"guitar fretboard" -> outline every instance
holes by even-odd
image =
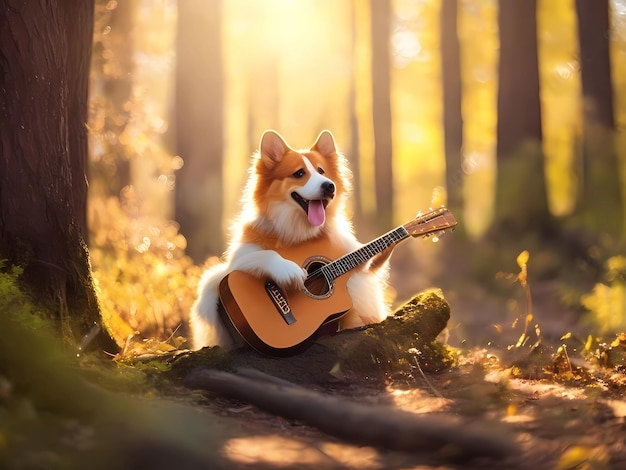
[[[409,236],[408,231],[402,226],[395,229],[365,245],[357,250],[323,266],[321,269],[326,280],[330,283],[335,279],[366,262],[381,252]]]

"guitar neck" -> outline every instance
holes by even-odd
[[[325,265],[315,272],[310,274],[309,278],[316,276],[321,272],[329,284],[335,279],[363,264],[386,249],[410,236],[417,237],[424,237],[434,233],[433,241],[437,241],[439,236],[448,230],[452,230],[457,225],[457,221],[449,210],[443,206],[435,210],[430,210],[424,214],[420,213],[411,221],[381,236],[353,252]]]
[[[323,266],[321,269],[325,277],[329,282],[341,276],[363,264],[386,249],[399,242],[409,237],[409,233],[404,226],[400,226],[365,245],[357,250]]]

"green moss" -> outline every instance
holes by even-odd
[[[370,373],[375,369],[381,369],[393,374],[413,375],[417,367],[416,360],[423,371],[439,371],[455,366],[457,362],[455,350],[435,340],[445,328],[450,317],[450,309],[440,290],[434,289],[419,293],[396,310],[393,315],[381,323],[365,330],[365,339],[356,343],[348,342],[346,348],[339,352],[342,362],[342,369],[366,373]]]
[[[61,346],[56,338],[54,329],[43,307],[38,305],[19,285],[20,268],[12,267],[4,268],[0,273],[0,349],[0,372],[11,384],[16,393],[31,400],[36,407],[47,409],[64,409],[71,413],[83,414],[93,409],[96,405],[91,402],[92,394],[86,391],[87,385],[75,375],[73,368],[77,365],[71,360],[71,356]]]
[[[169,358],[165,357],[164,358],[170,366],[169,375],[177,379],[182,379],[190,372],[195,369],[204,367],[209,368],[214,368],[222,370],[228,370],[232,368],[233,356],[222,348],[217,347],[204,348],[199,351],[189,351],[170,356]]]
[[[0,260],[0,320],[7,326],[11,326],[8,324],[15,324],[26,331],[45,331],[50,334],[53,331],[48,320],[43,307],[37,304],[34,300],[23,288],[20,283],[23,272],[22,268],[18,266],[8,266],[6,260]],[[0,337],[3,341],[3,345],[10,335],[9,331],[3,330],[3,334]]]

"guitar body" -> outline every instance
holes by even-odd
[[[221,304],[220,312],[225,324],[231,324],[240,336],[252,347],[262,353],[274,356],[289,356],[305,350],[323,327],[338,320],[352,308],[352,302],[347,289],[348,275],[335,279],[330,287],[322,277],[319,288],[314,285],[314,277],[309,278],[312,282],[310,286],[311,290],[282,290],[270,279],[262,279],[241,271],[233,271],[220,282],[219,293]],[[321,237],[301,245],[277,251],[285,258],[294,261],[311,273],[321,266],[345,254],[348,250],[336,246],[326,237]]]

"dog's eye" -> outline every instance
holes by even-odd
[[[317,172],[318,170],[318,173],[322,175],[326,173],[325,172],[323,168],[319,167],[318,166]]]
[[[306,173],[304,169],[300,169],[298,170],[292,174],[293,177],[298,178],[302,178]]]

